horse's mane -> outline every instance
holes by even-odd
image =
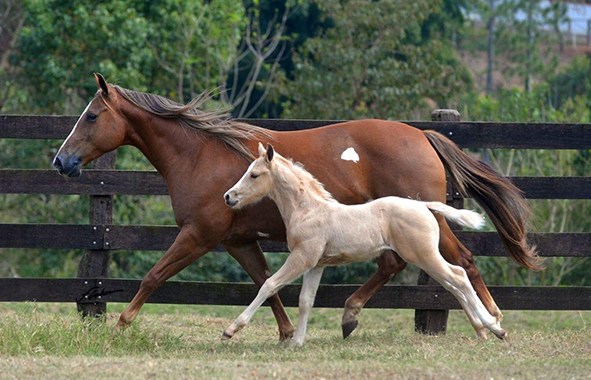
[[[297,178],[301,186],[315,194],[316,194],[324,200],[333,202],[337,202],[334,198],[331,193],[326,190],[323,184],[319,181],[309,172],[308,172],[300,162],[295,162],[282,156],[276,155],[274,159],[280,158],[285,167],[293,173]]]
[[[269,133],[266,129],[240,122],[233,119],[228,112],[222,110],[206,111],[199,109],[203,104],[212,98],[214,91],[206,91],[184,105],[158,95],[126,89],[117,85],[112,85],[124,98],[140,108],[157,116],[176,120],[181,125],[197,131],[212,135],[219,139],[246,158],[254,159],[252,153],[247,149],[242,140],[257,139],[264,136],[268,137]]]

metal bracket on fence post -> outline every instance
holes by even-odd
[[[104,278],[108,277],[108,269],[111,251],[108,246],[103,245],[96,249],[88,250],[82,258],[79,265],[78,272],[78,278]],[[90,224],[99,228],[104,237],[106,225],[112,225],[113,195],[90,195],[90,202],[89,218]],[[90,316],[97,317],[103,315],[106,311],[106,302],[94,302],[90,303],[77,301],[77,310],[84,316]],[[92,165],[92,169],[115,169],[116,152],[110,152],[95,160]]]
[[[445,334],[448,320],[449,310],[415,310],[415,331],[422,333],[434,335],[435,334]],[[432,121],[460,121],[461,117],[457,110],[445,109],[436,109],[431,114]],[[463,199],[457,189],[448,180],[446,199],[448,204],[458,208],[463,208]],[[418,281],[418,285],[440,285],[430,277],[427,273],[420,271]]]

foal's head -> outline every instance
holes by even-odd
[[[275,155],[273,147],[269,144],[266,150],[260,142],[258,146],[259,153],[259,157],[253,161],[241,179],[230,189],[224,195],[225,201],[228,206],[234,209],[239,209],[247,205],[257,202],[269,194],[272,189],[274,180],[271,171],[273,167],[274,163],[273,159]]]

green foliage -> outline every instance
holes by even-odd
[[[463,117],[468,120],[488,120],[493,121],[589,123],[591,117],[587,94],[588,88],[586,79],[581,81],[577,86],[562,82],[561,78],[581,78],[589,66],[589,58],[580,58],[544,83],[537,86],[529,93],[519,89],[500,90],[496,97],[480,96],[467,97],[463,107]],[[479,153],[503,174],[509,176],[591,176],[590,150],[581,151],[565,150],[487,150]],[[502,258],[478,258],[479,266],[485,277],[492,284],[591,285],[587,275],[591,267],[591,261],[587,258],[570,258],[560,257],[547,259],[547,269],[537,274],[522,269]],[[533,211],[532,232],[588,232],[591,228],[591,223],[587,217],[591,208],[591,202],[587,200],[529,200]],[[557,86],[563,85],[573,91],[556,91]],[[548,96],[560,92],[560,97]]]
[[[424,1],[403,2],[350,0],[352,1],[324,1],[320,6],[326,18],[333,25],[320,35],[307,40],[295,59],[294,81],[288,84],[285,92],[290,99],[284,104],[284,117],[305,118],[347,119],[364,117],[407,118],[425,106],[425,99],[429,98],[442,105],[452,100],[466,85],[468,79],[448,45],[444,41],[422,38],[421,27],[429,16],[440,11],[440,2]]]
[[[61,114],[77,113],[96,90],[91,72],[100,72],[113,82],[123,81],[127,87],[139,90],[151,90],[176,99],[185,101],[206,89],[221,84],[219,67],[233,57],[245,23],[243,6],[238,2],[229,0],[204,3],[186,0],[170,0],[154,2],[112,0],[99,2],[67,2],[52,0],[26,0],[25,5],[25,21],[17,42],[18,53],[12,59],[18,78],[19,85],[29,89],[26,99],[7,100],[7,111]]]

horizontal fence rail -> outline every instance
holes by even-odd
[[[55,170],[0,169],[0,193],[8,194],[12,193],[35,194],[41,193],[48,194],[111,195],[115,194],[136,195],[168,195],[168,190],[160,174],[155,171],[85,170],[83,176],[70,178],[57,175]],[[528,199],[591,199],[591,177],[510,177],[513,183],[520,188]]]
[[[0,302],[14,301],[77,302],[90,304],[102,302],[129,302],[138,290],[141,280],[105,279],[18,279],[0,279]],[[591,287],[541,287],[491,286],[489,288],[499,307],[506,310],[548,310],[548,304],[552,304],[552,310],[591,310]],[[248,305],[258,292],[258,287],[253,284],[220,282],[171,282],[166,283],[152,294],[149,301],[153,303],[174,304]],[[437,309],[461,309],[455,298],[441,286],[429,285],[387,285],[364,306],[370,308],[403,308],[424,310]],[[322,285],[318,290],[314,307],[337,308],[343,307],[345,299],[357,289],[359,285]],[[300,285],[287,285],[279,293],[285,306],[297,308]]]
[[[100,211],[97,224],[0,224],[0,248],[79,249],[99,253],[115,250],[167,250],[179,231],[175,226],[115,225],[108,218],[108,207]],[[125,171],[109,169],[109,164],[86,170],[82,177],[65,179],[49,168],[46,170],[0,169],[0,194],[29,194],[82,195],[110,203],[113,195],[167,196],[168,191],[159,173],[152,171]],[[453,121],[423,122],[409,121],[416,128],[437,130],[464,148],[586,150],[591,148],[591,124],[457,122]],[[97,275],[82,279],[0,279],[0,302],[13,301],[74,302],[81,304],[103,304],[107,302],[129,302],[139,287],[140,281],[102,278]],[[591,310],[591,287],[540,287],[494,286],[489,288],[501,309],[540,310]],[[174,282],[168,282],[154,293],[148,302],[162,303],[247,305],[258,292],[254,284],[234,283]],[[388,285],[369,301],[367,307],[408,308],[419,310],[443,310],[460,308],[455,299],[439,285],[400,286]],[[67,136],[78,117],[66,116],[30,116],[0,115],[0,139],[37,139],[62,140]],[[528,199],[591,199],[591,177],[511,177],[512,181],[522,190]],[[591,233],[538,233],[529,235],[543,257],[591,257]],[[457,231],[458,238],[478,256],[508,256],[497,233]],[[359,285],[321,285],[314,305],[318,307],[342,307],[346,298],[357,289]],[[327,120],[292,120],[250,119],[244,121],[258,126],[281,131],[315,128],[336,122]],[[297,306],[300,285],[289,285],[280,292],[284,305]],[[261,242],[264,252],[287,252],[285,242]],[[462,199],[448,186],[448,202]],[[216,251],[224,251],[224,246],[218,246]]]

